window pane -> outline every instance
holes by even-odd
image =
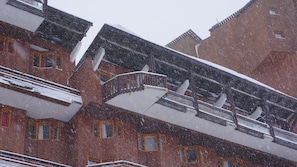
[[[39,126],[38,140],[39,138],[40,140],[43,139],[49,139],[50,129],[50,127],[45,125],[41,126]]]
[[[35,67],[39,67],[39,63],[40,59],[39,61],[39,55],[34,55],[33,60],[33,66]]]
[[[138,136],[138,148],[139,150],[143,150],[143,141],[141,136]]]
[[[122,126],[121,125],[117,125],[117,136],[118,138],[122,138]]]
[[[188,149],[186,150],[186,154],[187,162],[197,162],[197,160],[196,149],[194,148],[192,149]]]
[[[102,127],[102,137],[105,138],[112,137],[112,124],[103,124]]]
[[[4,51],[4,39],[0,39],[0,51]]]
[[[159,148],[160,146],[160,151],[165,151],[165,138],[163,136],[159,138],[159,146],[160,144]]]
[[[155,137],[146,137],[146,151],[153,151],[157,150],[156,147],[156,142]]]
[[[181,149],[179,149],[180,161],[183,162],[184,162],[184,157],[183,150]]]
[[[3,126],[8,127],[9,123],[9,113],[7,112],[2,112],[1,117],[1,126]]]
[[[10,41],[9,43],[8,41],[8,52],[13,53],[14,53],[15,49],[15,43]]]
[[[234,167],[233,162],[231,161],[224,161],[224,167]]]
[[[54,126],[54,139],[59,139],[60,128],[58,126]]]
[[[101,84],[106,83],[104,82],[108,81],[109,78],[107,78],[109,77],[103,74],[100,74],[100,80]]]
[[[42,67],[52,67],[52,56],[43,56],[42,58],[42,62],[40,63],[42,63]]]
[[[56,68],[58,69],[62,69],[61,66],[61,58],[59,57],[57,57],[56,62]]]
[[[29,128],[29,138],[31,139],[35,139],[36,137],[36,129],[35,125],[30,125]]]
[[[98,133],[99,135],[98,130],[98,124],[94,124],[94,136],[98,137]]]

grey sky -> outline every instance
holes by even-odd
[[[104,23],[115,25],[120,25],[133,32],[139,36],[156,44],[165,45],[183,33],[190,29],[192,29],[197,35],[203,39],[207,38],[209,35],[209,30],[217,21],[221,21],[244,6],[250,0],[82,0],[48,0],[49,5],[69,13],[87,20],[93,22],[93,26],[89,31],[86,39],[83,40],[83,46],[80,51],[79,56],[83,54]]]

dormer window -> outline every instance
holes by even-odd
[[[284,38],[283,32],[279,31],[276,31],[274,34],[275,38],[282,39]]]
[[[277,14],[276,10],[272,9],[270,9],[269,12],[270,15],[277,15]]]
[[[33,65],[34,67],[43,68],[51,68],[53,65],[53,56],[49,54],[35,52],[33,56]]]
[[[0,51],[2,52],[6,52],[11,54],[15,54],[15,39],[7,37],[0,37]]]

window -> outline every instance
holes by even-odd
[[[105,138],[109,138],[114,137],[121,138],[125,137],[123,135],[123,123],[119,121],[94,121],[93,126],[93,130],[95,138],[96,137]]]
[[[53,60],[51,59],[53,59],[52,55],[41,53],[35,52],[33,55],[33,65],[34,67],[45,68],[51,68],[53,65]]]
[[[8,40],[7,42],[8,44],[7,48],[7,52],[14,54],[15,52],[15,41],[13,40]]]
[[[179,149],[180,160],[181,162],[190,163],[200,163],[207,164],[208,162],[208,153],[206,149],[202,147],[196,146],[187,147],[185,146],[180,146]]]
[[[50,126],[46,125],[40,125],[38,128],[38,139],[41,140],[45,139],[49,139],[50,133]]]
[[[101,137],[104,138],[109,138],[113,136],[113,124],[111,123],[105,123],[101,124]]]
[[[58,125],[54,125],[53,130],[53,139],[58,140],[59,140],[60,136],[60,127]]]
[[[15,54],[15,39],[7,37],[0,37],[0,51],[5,52],[12,53],[10,54]]]
[[[5,46],[5,42],[4,38],[0,38],[0,51],[5,51],[4,46],[5,48],[4,44]]]
[[[6,109],[2,109],[1,112],[1,116],[0,114],[1,118],[1,126],[4,127],[8,127],[9,126],[10,118],[10,112]]]
[[[243,165],[243,160],[236,158],[227,158],[223,160],[223,165],[221,166],[226,167],[242,167]]]
[[[61,57],[57,57],[56,60],[56,69],[60,69],[61,71],[62,68],[61,66],[62,64],[61,60],[62,62]]]
[[[100,79],[100,83],[103,84],[111,78],[112,78],[112,74],[111,74],[108,72],[103,70],[99,70]]]
[[[98,123],[94,123],[94,136],[98,137],[99,134]]]
[[[159,138],[159,145],[160,151],[166,151],[166,137],[164,135],[160,135]]]
[[[197,161],[197,151],[195,147],[193,148],[188,148],[185,150],[186,158],[187,162],[192,163],[196,163]]]
[[[270,15],[277,15],[277,14],[276,10],[272,9],[270,9],[269,12]]]
[[[117,123],[116,126],[117,137],[119,138],[123,138],[123,124],[121,123]]]
[[[138,137],[138,149],[144,151],[166,151],[166,147],[167,143],[166,144],[166,139],[165,135],[151,134],[139,134]]]
[[[143,139],[142,135],[138,135],[138,150],[144,150],[143,143]]]
[[[283,39],[284,37],[283,32],[279,31],[277,31],[278,32],[275,32],[274,36],[276,37],[274,38]]]
[[[36,139],[36,126],[34,125],[29,125],[29,138],[32,139]]]
[[[208,153],[207,150],[205,148],[201,147],[199,149],[200,162],[206,164],[204,163],[208,163],[208,155],[207,157]]]
[[[156,137],[154,136],[145,136],[145,150],[148,151],[156,151],[157,149],[156,141]]]

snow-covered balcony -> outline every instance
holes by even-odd
[[[259,150],[297,162],[297,134],[275,127],[274,127],[250,117],[234,113],[230,110],[223,108],[219,105],[198,100],[195,102],[193,98],[180,93],[171,91],[166,88],[166,76],[153,73],[143,72],[134,72],[132,73],[122,74],[115,77],[104,84],[102,88],[104,101],[108,104],[163,121],[216,137],[225,140]]]
[[[21,109],[26,110],[27,116],[36,119],[44,119],[51,118],[67,122],[76,114],[82,105],[82,99],[79,91],[69,87],[52,82],[36,77],[13,70],[2,66],[0,66],[0,103],[5,105],[10,106]]]
[[[4,22],[8,23],[32,32],[35,32],[44,20],[45,18],[45,8],[46,4],[44,0],[4,0],[0,1],[0,20]]]
[[[57,163],[33,157],[15,153],[2,150],[0,150],[0,166],[3,167],[43,167],[70,167],[70,166]]]

